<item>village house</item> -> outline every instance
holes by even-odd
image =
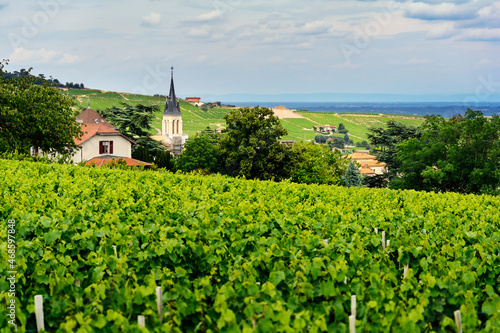
[[[356,152],[345,157],[355,161],[361,165],[359,169],[360,173],[370,176],[383,174],[386,170],[386,163],[377,161],[377,156],[366,153],[362,153]]]
[[[201,106],[205,103],[201,102],[201,97],[186,97],[185,100],[189,103],[195,106]]]
[[[140,165],[151,166],[151,164],[137,160],[132,158],[132,147],[136,143],[122,134],[110,123],[89,106],[89,107],[82,112],[76,117],[77,122],[81,124],[81,129],[84,134],[79,138],[75,138],[75,143],[78,147],[77,152],[73,155],[72,159],[75,164],[86,160],[86,165],[94,164],[98,166],[108,163],[116,162],[121,159],[129,166]]]

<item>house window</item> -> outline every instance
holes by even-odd
[[[113,154],[113,141],[99,141],[99,154]]]

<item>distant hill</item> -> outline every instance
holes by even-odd
[[[390,120],[394,120],[409,125],[418,125],[422,123],[422,119],[417,117],[408,117],[391,114],[383,115],[375,114],[330,113],[299,111],[303,118],[288,118],[280,120],[289,133],[284,139],[299,141],[304,140],[313,140],[318,133],[313,131],[313,126],[329,124],[337,126],[342,122],[349,131],[350,138],[355,142],[367,141],[368,128],[372,126],[382,126]],[[158,109],[153,125],[155,129],[151,130],[151,134],[157,134],[161,127],[162,112],[166,101],[165,97],[143,95],[88,89],[62,89],[68,94],[74,97],[78,108],[82,110],[90,104],[91,109],[98,110],[113,107],[121,107],[122,103],[133,105],[141,104],[150,105],[156,105]],[[224,115],[228,113],[231,109],[221,108],[212,108],[205,111],[180,99],[180,105],[183,116],[184,131],[191,137],[204,130],[208,127],[213,130],[225,126]]]

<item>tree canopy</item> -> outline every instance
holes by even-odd
[[[490,119],[484,117],[482,111],[474,111],[469,108],[463,117],[459,115],[446,120],[440,116],[428,116],[422,128],[422,135],[418,138],[412,138],[398,145],[395,161],[400,164],[401,177],[393,180],[390,184],[392,188],[412,189],[434,191],[454,191],[464,193],[499,193],[500,187],[500,117],[495,115]]]
[[[273,111],[267,108],[254,107],[254,108],[245,107],[233,110],[224,116],[227,124],[227,133],[223,135],[219,143],[222,162],[225,166],[224,173],[233,176],[242,176],[248,179],[279,179],[283,178],[284,167],[287,159],[286,152],[286,146],[280,144],[279,140],[282,136],[287,135],[287,131],[281,124],[278,118],[273,115]]]
[[[79,125],[76,121],[76,111],[72,109],[74,102],[71,98],[65,95],[58,89],[51,86],[41,78],[36,78],[30,74],[31,68],[24,75],[13,78],[5,78],[3,69],[6,63],[0,63],[0,149],[7,151],[16,150],[27,154],[31,147],[40,148],[43,152],[51,154],[56,153],[64,155],[73,153],[76,149],[74,138],[82,135]]]
[[[386,176],[390,179],[397,175],[402,162],[396,160],[395,158],[399,150],[397,145],[410,138],[419,138],[421,134],[419,127],[409,126],[390,120],[385,128],[379,127],[375,127],[369,128],[369,132],[367,136],[377,157],[378,161],[386,163],[388,171]]]

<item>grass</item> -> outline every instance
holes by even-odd
[[[338,125],[342,122],[349,132],[350,138],[355,142],[368,141],[367,136],[369,127],[383,127],[388,121],[393,120],[408,125],[417,126],[423,123],[421,118],[405,116],[370,114],[332,113],[297,111],[305,118],[289,118],[280,120],[289,134],[282,139],[299,141],[304,140],[313,140],[317,133],[312,130],[315,125]],[[64,92],[75,98],[76,108],[82,110],[86,108],[89,102],[92,109],[96,110],[114,107],[121,107],[122,102],[132,105],[142,104],[147,105],[155,105],[159,108],[155,114],[155,118],[152,124],[155,128],[151,129],[150,134],[156,134],[161,128],[162,113],[166,101],[164,97],[160,97],[87,89],[69,89]],[[205,111],[182,100],[178,100],[183,116],[183,131],[191,137],[209,127],[214,130],[221,126],[225,126],[224,117],[231,109],[215,108]]]

